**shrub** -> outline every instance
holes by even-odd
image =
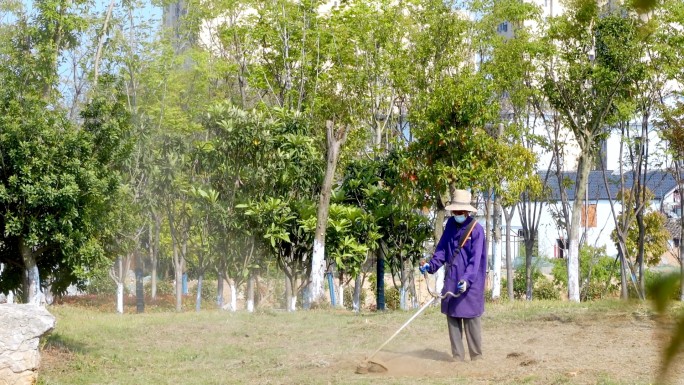
[[[614,258],[608,257],[606,253],[605,246],[600,248],[589,246],[584,246],[580,251],[579,261],[580,263],[580,281],[602,282],[605,284],[609,277],[614,277],[619,276],[619,266],[614,263]],[[567,259],[553,259],[554,266],[552,272],[555,284],[560,286],[567,287]]]
[[[537,269],[533,268],[532,274],[533,284],[533,299],[542,299],[547,300],[560,299],[560,293],[557,287]],[[522,299],[526,298],[526,284],[525,280],[526,275],[524,269],[517,269],[514,274],[513,290],[515,298]],[[501,284],[501,300],[507,300],[508,298],[507,279],[502,277]],[[492,300],[492,290],[487,290],[485,294],[485,300],[491,302]]]
[[[396,310],[400,308],[400,295],[399,291],[396,287],[392,286],[388,287],[386,285],[385,290],[385,303],[386,309],[391,310]]]
[[[488,302],[494,302],[503,300],[507,300],[508,298],[507,280],[506,278],[502,278],[501,280],[501,284],[500,297],[495,301],[492,296],[492,289],[487,289],[485,292],[485,301]]]
[[[644,278],[646,290],[646,297],[649,299],[655,299],[655,294],[652,289],[657,281],[663,280],[664,278],[673,273],[661,272],[656,272],[649,270],[645,270],[644,274]],[[676,286],[670,294],[666,297],[672,300],[679,300],[680,296],[680,287]],[[630,281],[628,285],[630,298],[638,298],[633,284]]]
[[[202,284],[201,297],[204,301],[211,301],[215,302],[218,294],[217,287],[217,282],[212,280],[203,280]]]
[[[604,293],[605,289],[605,283],[595,282],[589,282],[582,286],[582,289],[580,295],[581,300],[584,301],[598,300],[604,298],[606,293]]]
[[[524,268],[519,269],[515,270],[514,275],[513,286],[514,298],[525,298],[527,291],[526,276],[526,272]],[[532,265],[532,272],[531,276],[533,287],[533,289],[537,281],[543,277],[542,273],[536,268]],[[535,295],[533,292],[533,298]]]
[[[533,294],[533,299],[546,300],[560,300],[561,298],[558,288],[554,285],[552,281],[542,275],[536,280],[534,287]]]
[[[168,295],[175,295],[175,287],[171,281],[163,280],[159,280],[156,282],[157,288],[156,294],[159,296]],[[144,289],[146,295],[151,295],[151,281],[145,284]]]
[[[343,295],[344,300],[345,308],[349,310],[353,310],[353,299],[354,287],[345,287]],[[366,298],[366,294],[365,290],[362,289],[360,293],[360,305],[359,303],[360,308],[362,308],[365,302]]]
[[[101,294],[115,294],[117,288],[116,284],[113,279],[109,275],[108,270],[104,269],[95,274],[90,278],[88,283],[85,287],[85,293],[88,294],[98,295]]]

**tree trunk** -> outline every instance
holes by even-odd
[[[355,278],[354,292],[353,297],[352,307],[354,312],[358,313],[360,310],[361,306],[360,302],[362,286],[362,279],[360,275]]]
[[[201,295],[202,291],[203,279],[203,275],[201,272],[198,277],[198,280],[196,290],[196,302],[195,309],[198,313],[201,309],[201,305],[202,297]]]
[[[592,154],[583,151],[580,155],[577,171],[577,178],[575,186],[575,195],[574,202],[572,207],[571,224],[569,231],[568,267],[568,297],[569,301],[580,302],[579,266],[579,230],[581,222],[581,209],[585,203],[584,199],[590,170],[592,162]],[[592,142],[587,139],[587,143]]]
[[[296,286],[294,281],[294,277],[286,277],[285,280],[286,287],[285,290],[285,304],[287,312],[292,312],[296,311],[296,300],[297,296],[295,292],[295,288]]]
[[[232,312],[236,312],[237,310],[237,288],[235,282],[235,280],[231,279],[228,283],[231,295],[230,310]]]
[[[224,301],[223,293],[224,289],[224,279],[222,275],[223,274],[218,274],[217,287],[217,291],[216,304],[218,309],[222,309]]]
[[[247,312],[251,313],[254,312],[254,307],[255,285],[255,281],[254,276],[252,272],[250,272],[247,280],[246,307]]]
[[[491,236],[492,232],[492,200],[491,198],[493,194],[491,190],[486,190],[484,195],[485,219],[485,224],[484,228],[486,241],[485,248],[487,252],[487,262],[491,261],[492,256],[495,250],[494,249],[493,237]],[[492,278],[491,276],[492,272],[488,270],[487,275],[488,280]],[[489,263],[489,266],[492,266],[492,263]]]
[[[135,279],[136,301],[136,313],[144,313],[144,298],[143,275],[143,262],[141,253],[137,250],[134,251],[135,263]]]
[[[40,305],[41,301],[40,297],[40,276],[35,255],[31,247],[27,245],[25,239],[21,238],[19,239],[20,252],[24,263],[24,270],[25,274],[24,279],[24,296],[23,294],[24,303]]]
[[[411,301],[410,304],[410,308],[415,308],[419,307],[418,300],[416,289],[416,282],[415,277],[414,270],[411,265],[410,267],[411,267],[408,271],[409,278],[409,282],[408,286],[409,288],[409,293]]]
[[[116,304],[117,313],[122,314],[124,313],[124,283],[122,282],[117,282],[116,285],[117,286],[116,290],[117,306]]]
[[[512,258],[510,237],[511,229],[511,224],[513,213],[514,208],[511,208],[510,211],[503,210],[504,212],[506,223],[506,232],[505,245],[506,249],[505,253],[506,263],[507,285],[507,290],[509,301],[514,301],[513,284],[513,265]]]
[[[325,257],[325,240],[329,210],[330,199],[332,191],[332,186],[341,147],[346,138],[346,128],[343,129],[341,137],[338,139],[334,131],[334,122],[327,120],[326,125],[327,151],[327,161],[325,174],[319,201],[317,216],[317,224],[315,232],[313,249],[311,274],[309,288],[307,292],[309,305],[319,302],[323,302],[324,293]]]
[[[621,277],[620,275],[621,285],[621,298],[626,301],[629,297],[628,289],[627,272],[627,268],[625,260],[625,256],[622,250],[622,247],[618,247],[618,256],[620,261]]]
[[[446,217],[446,213],[444,205],[441,198],[438,198],[437,201],[435,217],[434,236],[434,246],[436,249],[436,246],[443,234],[444,228],[444,222]],[[435,282],[434,293],[441,293],[443,288],[445,271],[445,267],[441,266],[434,274]]]
[[[401,279],[400,306],[401,310],[408,310],[407,298],[408,288],[409,278],[408,280],[407,266],[407,262],[402,259],[400,275]]]
[[[338,289],[337,302],[336,306],[340,308],[344,308],[345,307],[344,300],[344,294],[345,286],[342,273],[341,272],[338,281],[339,282]]]
[[[161,219],[160,215],[154,213],[154,223],[153,230],[150,235],[150,250],[151,284],[151,298],[156,300],[157,292],[157,276],[158,258],[160,238]]]
[[[645,249],[644,243],[645,237],[645,226],[644,219],[643,210],[638,210],[636,217],[638,228],[638,253],[637,257],[639,278],[638,279],[640,292],[643,294],[642,298],[645,298],[645,281],[644,277],[645,269],[645,261],[644,263]],[[639,204],[636,205],[639,207]]]
[[[492,260],[492,299],[498,299],[501,294],[501,265],[502,260],[500,251],[501,247],[501,206],[500,199],[496,194],[494,197],[493,221]],[[509,257],[508,253],[506,256]]]
[[[182,288],[183,272],[183,268],[179,254],[178,245],[173,245],[173,260],[175,279],[175,300],[176,298],[175,310],[179,313],[182,309],[182,294],[183,296]]]
[[[680,301],[684,302],[684,215],[680,215],[679,222],[680,226],[679,237],[679,248],[680,270]],[[680,205],[680,213],[684,214],[681,205],[684,205],[684,184],[681,177],[681,167],[679,162],[675,160],[675,168],[676,176],[675,176],[678,186],[678,190]]]
[[[385,294],[384,289],[385,285],[384,283],[385,267],[384,258],[381,253],[379,248],[377,252],[376,271],[376,307],[377,311],[385,311]]]

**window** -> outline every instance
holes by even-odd
[[[591,204],[587,205],[584,205],[581,212],[581,227],[590,227],[592,228],[597,227],[596,212],[596,204]]]
[[[508,32],[508,22],[504,22],[500,24],[499,25],[497,28],[497,32]]]

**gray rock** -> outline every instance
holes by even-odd
[[[36,383],[37,370],[40,364],[39,345],[39,338],[51,331],[55,326],[55,317],[43,307],[29,304],[0,304],[0,354],[0,385],[30,385]]]

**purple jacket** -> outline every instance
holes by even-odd
[[[469,216],[463,224],[457,224],[453,217],[448,219],[444,232],[429,263],[429,272],[434,273],[443,265],[445,265],[445,280],[442,295],[447,291],[457,293],[456,284],[461,280],[465,280],[467,284],[467,291],[456,298],[448,296],[442,300],[441,309],[442,313],[453,317],[464,318],[473,318],[480,317],[484,311],[484,297],[487,263],[485,234],[481,224],[475,224],[471,234],[457,256],[453,255],[463,234],[467,229],[468,225],[475,219]]]

